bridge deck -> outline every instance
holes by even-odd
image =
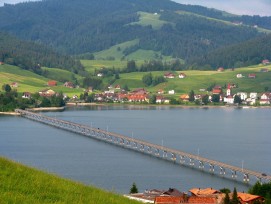
[[[249,176],[254,176],[258,179],[262,181],[271,181],[271,176],[255,171],[235,166],[214,160],[208,159],[197,155],[191,154],[178,150],[150,143],[150,142],[128,137],[120,134],[114,133],[84,125],[62,120],[45,116],[40,114],[22,110],[16,108],[16,112],[21,114],[21,116],[43,123],[57,127],[63,129],[81,134],[97,139],[104,140],[104,141],[122,146],[124,146],[126,141],[126,148],[131,149],[152,155],[155,151],[157,156],[161,157],[160,153],[162,153],[164,158],[165,153],[167,159],[167,153],[172,155],[171,161],[172,160],[175,162],[178,156],[182,160],[183,158],[187,158],[191,161],[197,161],[201,166],[198,168],[204,168],[204,164],[209,164],[210,168],[212,167],[214,172],[214,166],[219,167],[221,174],[225,173],[225,169],[230,170],[233,176],[231,177],[236,178],[236,171],[244,175],[244,181],[249,181]],[[134,147],[130,145],[134,143]],[[191,163],[194,165],[194,162]]]

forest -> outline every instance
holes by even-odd
[[[76,73],[81,73],[84,69],[80,62],[67,55],[60,54],[53,50],[43,45],[28,41],[22,41],[17,38],[2,32],[0,32],[0,61],[4,63],[21,67],[23,69],[29,70],[41,75],[43,74],[41,68],[43,66],[51,68],[57,67],[58,68],[66,69],[70,71]]]
[[[62,53],[72,55],[76,55],[86,53],[92,53],[107,49],[114,45],[136,39],[139,39],[139,44],[127,48],[124,52],[126,55],[139,49],[159,51],[163,54],[182,59],[188,60],[196,56],[201,56],[206,53],[225,46],[246,41],[265,34],[263,34],[251,26],[256,24],[265,28],[271,28],[270,21],[271,17],[227,16],[221,11],[206,8],[198,6],[184,5],[167,0],[132,0],[134,1],[120,0],[116,1],[110,0],[102,0],[98,1],[94,0],[80,0],[76,1],[68,0],[47,0],[39,2],[31,2],[14,5],[5,4],[5,6],[0,8],[0,30],[11,33],[21,39],[28,40],[48,45],[53,48]],[[167,22],[158,29],[153,28],[152,25],[144,26],[137,24],[131,24],[139,21],[140,17],[138,13],[140,11],[151,13],[156,13],[160,15],[160,21]],[[249,26],[235,26],[224,23],[217,20],[208,19],[207,17],[230,21],[245,21]],[[180,15],[175,11],[183,11],[192,12],[197,15]],[[198,15],[203,15],[206,17],[199,17]]]

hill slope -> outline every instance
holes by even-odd
[[[250,40],[246,42],[233,45],[218,49],[212,52],[206,54],[200,57],[190,59],[190,64],[196,64],[199,69],[204,67],[211,68],[215,69],[221,66],[225,68],[235,68],[244,66],[248,66],[253,64],[257,64],[261,63],[265,59],[271,59],[271,33],[269,35]]]
[[[6,159],[0,157],[0,203],[37,203],[35,204],[43,203],[78,203],[101,204],[107,203],[110,204],[121,204],[119,203],[135,204],[139,202],[129,200],[119,195],[108,192],[103,191],[99,189],[74,182],[51,175],[42,172],[10,161]]]
[[[152,50],[166,56],[170,55],[174,57],[178,57],[186,60],[194,56],[201,56],[202,54],[227,45],[242,42],[256,37],[261,34],[254,28],[247,26],[240,26],[228,25],[222,22],[212,20],[211,18],[216,18],[231,21],[236,19],[242,21],[243,17],[234,16],[230,17],[219,11],[197,6],[181,5],[168,0],[119,0],[115,1],[111,0],[79,0],[75,1],[71,0],[46,0],[40,2],[24,3],[13,6],[8,4],[0,9],[0,29],[12,33],[21,38],[44,43],[52,46],[65,53],[73,54],[92,53],[108,49],[113,46],[129,41],[138,40],[138,43],[123,50],[121,54],[125,57],[139,50]],[[264,18],[258,17],[258,23],[267,28],[271,27],[268,22],[269,18]],[[185,11],[199,14],[198,16],[194,15],[181,15],[176,11]],[[247,24],[253,24],[252,18],[247,17]],[[204,18],[199,16],[206,16],[210,18]]]
[[[60,54],[49,48],[43,45],[37,44],[33,42],[27,41],[22,41],[15,37],[2,32],[0,32],[0,61],[9,64],[21,67],[21,68],[35,72],[35,73],[42,74],[41,66],[52,67],[56,67],[69,70],[75,72],[83,71],[83,67],[80,62],[75,60],[69,56]]]

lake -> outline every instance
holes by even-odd
[[[187,167],[178,165],[82,136],[45,125],[20,117],[7,116],[0,116],[0,155],[36,168],[87,184],[122,193],[128,193],[134,181],[141,192],[147,189],[167,189],[171,187],[184,191],[197,187],[203,188],[212,187],[217,189],[237,187],[239,191],[248,190],[249,186],[244,184]],[[52,112],[42,113],[49,116],[87,125],[143,140],[223,162],[233,165],[271,174],[271,140],[270,135],[271,109],[267,108],[236,109],[232,108],[184,108],[164,106],[151,107],[145,106],[92,106],[90,107],[76,107],[70,108],[63,112]]]

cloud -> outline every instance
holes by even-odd
[[[267,16],[271,16],[271,5],[270,0],[219,0],[173,0],[176,2],[185,4],[198,5],[207,6],[205,7],[220,9],[218,10],[223,10],[234,14],[245,15],[256,15]]]

